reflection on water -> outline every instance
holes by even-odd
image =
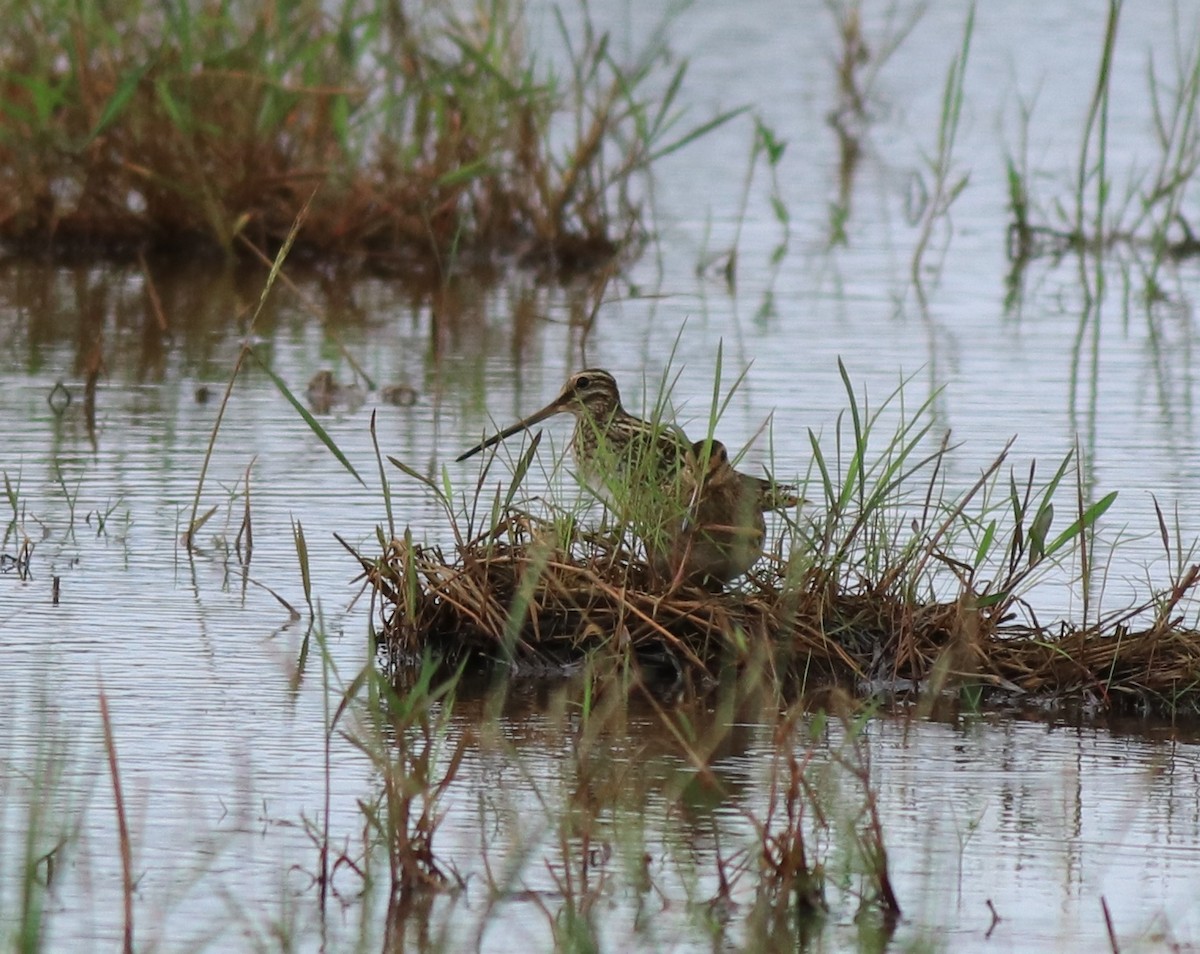
[[[440,864],[466,881],[466,892],[429,899],[425,917],[409,919],[400,931],[416,947],[421,933],[453,950],[473,947],[482,936],[486,950],[548,949],[561,933],[560,906],[583,898],[606,949],[707,950],[714,929],[736,949],[759,946],[741,925],[754,906],[753,876],[760,824],[769,819],[778,736],[754,714],[687,707],[671,712],[671,726],[635,699],[619,723],[590,738],[576,708],[554,689],[510,694],[496,735],[477,733],[486,702],[463,701],[452,731],[469,733],[466,756],[444,801],[435,843]],[[922,940],[947,949],[1098,950],[1107,942],[1100,903],[1106,904],[1126,949],[1152,949],[1165,938],[1196,937],[1195,906],[1198,740],[1193,733],[1125,734],[1102,727],[949,714],[941,722],[896,713],[866,722],[861,750],[875,789],[893,884],[905,912],[892,942],[900,949]],[[362,898],[360,877],[348,865],[334,869],[331,917],[320,927],[316,901],[317,845],[301,825],[322,827],[321,731],[315,699],[293,698],[249,684],[233,651],[204,679],[171,682],[160,695],[105,668],[105,688],[114,702],[138,692],[140,714],[125,706],[116,715],[122,772],[135,831],[140,937],[219,940],[221,946],[271,934],[281,919],[313,949],[322,932],[337,950],[364,932],[368,948],[377,946],[386,922],[381,886]],[[35,740],[60,739],[76,780],[54,792],[53,808],[84,819],[68,864],[55,875],[53,946],[119,937],[118,875],[104,765],[96,757],[94,720],[25,697],[14,700],[15,721],[3,753],[5,766],[36,767]],[[811,795],[808,850],[825,865],[830,913],[822,949],[855,948],[870,933],[856,917],[863,877],[844,840],[860,821],[862,791],[837,761],[848,741],[836,722],[800,744]],[[360,759],[342,749],[332,758],[330,828],[337,857],[356,858],[362,848],[355,799],[369,799],[375,784]],[[4,830],[20,832],[30,776],[7,781]],[[686,724],[707,756],[701,773],[672,736]],[[270,671],[269,650],[254,640],[259,676]],[[727,897],[713,908],[722,893],[718,870],[730,881]],[[13,910],[12,880],[5,884],[6,911]]]
[[[1002,950],[1094,950],[1106,944],[1099,899],[1104,899],[1124,938],[1149,940],[1157,932],[1193,938],[1196,928],[1191,885],[1197,862],[1193,849],[1200,818],[1191,790],[1196,781],[1196,740],[1124,737],[1099,729],[995,719],[951,718],[946,722],[913,722],[899,716],[872,720],[864,734],[895,883],[906,914],[896,939],[899,946],[923,937],[959,950],[981,945],[991,926],[990,943]],[[679,749],[664,741],[661,723],[652,716],[633,714],[627,735],[610,741],[609,760],[622,788],[601,828],[614,839],[638,815],[637,831],[650,858],[650,877],[669,897],[656,900],[657,941],[670,945],[688,925],[687,900],[701,906],[718,889],[712,874],[716,857],[732,858],[756,844],[751,820],[766,818],[768,768],[776,750],[770,728],[752,722],[734,726],[711,756],[712,779],[690,789],[682,779],[694,776]],[[533,805],[551,798],[542,822],[554,824],[553,791],[569,799],[571,780],[560,775],[572,759],[544,740],[537,750],[550,753],[549,760],[495,776],[496,767],[471,764],[468,803]],[[447,835],[463,838],[463,862],[477,864],[477,823],[466,808],[467,825],[451,812]],[[844,780],[825,780],[842,800],[825,803],[825,811],[853,813],[859,795]],[[809,773],[820,786],[825,749],[841,744],[835,732],[817,744]],[[839,911],[835,903],[834,934],[853,931],[854,906]],[[612,917],[614,947],[635,918]],[[529,753],[528,726],[517,726],[514,751]],[[619,909],[633,902],[616,887],[606,901]],[[744,914],[753,897],[735,889],[734,902]],[[837,882],[839,859],[835,851],[828,860],[831,882]],[[525,822],[530,830],[542,831],[537,820]],[[534,943],[546,943],[545,933],[534,933]],[[989,904],[1001,919],[993,927]],[[548,877],[540,887],[553,891]]]
[[[964,25],[956,4],[927,10],[872,79],[855,122],[826,123],[839,102],[836,28],[823,4],[770,4],[756,17],[729,3],[691,11],[673,24],[675,47],[693,59],[687,94],[698,112],[749,102],[787,147],[770,183],[760,168],[742,207],[750,131],[735,124],[665,160],[655,192],[656,246],[620,276],[549,289],[520,274],[497,286],[466,274],[420,289],[297,267],[250,328],[264,276],[205,265],[105,267],[0,263],[0,462],[6,570],[0,577],[0,666],[6,685],[0,763],[0,924],[21,911],[24,833],[38,832],[37,858],[71,840],[47,897],[48,948],[116,946],[120,935],[120,860],[96,695],[102,682],[109,702],[133,839],[138,945],[242,947],[382,943],[387,902],[342,865],[324,926],[315,903],[316,831],[325,825],[347,859],[362,852],[362,801],[379,785],[362,755],[335,733],[324,772],[329,709],[371,655],[357,568],[332,534],[371,553],[384,515],[370,421],[382,448],[424,473],[470,487],[479,470],[453,459],[490,429],[547,402],[574,368],[593,364],[613,369],[634,412],[644,408],[666,368],[679,372],[672,402],[685,428],[706,423],[720,346],[725,386],[750,367],[720,423],[719,437],[786,481],[810,469],[809,429],[828,443],[847,404],[837,358],[876,407],[907,376],[909,408],[935,395],[936,431],[953,430],[950,484],[968,487],[1014,433],[1013,470],[1052,466],[1079,440],[1085,489],[1120,492],[1100,542],[1126,541],[1104,565],[1104,598],[1117,607],[1164,574],[1152,494],[1177,521],[1184,545],[1200,531],[1193,351],[1195,262],[1165,261],[1155,276],[1161,294],[1146,297],[1139,249],[1106,255],[1102,298],[1089,263],[1039,258],[1013,276],[1006,256],[1005,159],[1022,139],[1046,206],[1070,190],[1106,6],[1028,2],[980,9],[964,84],[964,120],[952,162],[968,182],[930,248],[925,308],[914,297],[910,272],[916,229],[904,209],[934,143],[943,82]],[[916,718],[894,713],[868,722],[863,744],[903,914],[895,944],[926,940],[949,949],[1094,950],[1106,946],[1102,898],[1125,950],[1200,937],[1190,891],[1197,877],[1197,738],[1173,726],[1079,726],[1012,716]],[[711,949],[718,859],[745,859],[768,806],[774,722],[761,713],[686,712],[698,736],[718,725],[706,775],[696,771],[655,710],[636,704],[588,755],[600,902],[591,915],[607,948]],[[483,703],[464,701],[453,730],[471,737],[459,777],[449,790],[436,847],[468,881],[465,895],[432,902],[425,942],[543,950],[562,926],[564,855],[578,848],[579,830],[561,833],[562,806],[579,802],[578,712],[549,688],[512,697],[494,738],[478,734]],[[1125,7],[1107,126],[1115,179],[1131,176],[1154,148],[1144,55],[1177,34],[1167,5]],[[231,371],[246,343],[312,413],[365,481],[354,481],[255,361],[247,361],[232,388],[199,506],[213,510],[191,558],[178,547]],[[837,950],[860,942],[847,864],[826,834],[833,914],[817,945]],[[446,541],[445,517],[419,484],[388,469],[397,521],[432,541]],[[843,738],[831,727],[813,745],[814,771],[855,810],[862,793],[830,766]],[[1039,593],[1042,620],[1081,610],[1076,591],[1060,584]],[[294,532],[303,527],[320,627],[310,630]],[[739,925],[750,903],[744,881],[732,889],[727,941],[750,946]],[[561,453],[571,425],[551,421],[538,455]],[[877,45],[885,26],[864,10],[862,42]],[[787,255],[775,261],[783,229],[771,196],[787,208]],[[736,286],[721,272],[736,241]],[[1037,92],[1027,130],[1013,116]],[[247,497],[254,545],[246,561]],[[488,877],[508,888],[490,898]]]

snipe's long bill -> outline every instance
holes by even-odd
[[[580,375],[574,375],[556,398],[543,408],[491,436],[459,455],[455,460],[461,462],[521,431],[526,430],[554,415],[573,410],[572,405],[575,395],[573,384]]]

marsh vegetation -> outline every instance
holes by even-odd
[[[630,251],[644,232],[631,182],[655,161],[727,118],[710,118],[699,129],[683,126],[675,99],[686,65],[671,67],[654,41],[623,63],[591,22],[563,40],[570,52],[566,68],[553,69],[530,48],[521,3],[499,2],[457,10],[430,4],[284,2],[162,5],[131,0],[105,6],[70,6],[51,0],[16,3],[0,48],[0,160],[8,172],[0,181],[0,237],[11,252],[94,257],[274,255],[304,206],[308,216],[295,244],[297,255],[369,272],[400,276],[444,275],[460,266],[499,266],[511,261],[555,271],[597,268]]]
[[[95,7],[27,0],[0,45],[0,239],[0,472],[0,661],[13,682],[0,764],[0,923],[12,948],[506,950],[941,949],[964,943],[1093,950],[1190,943],[1194,938],[1198,633],[1191,298],[1198,44],[1189,14],[1111,3],[1063,43],[1078,11],[1031,4],[1032,32],[1013,35],[1016,14],[834,1],[753,23],[720,5],[655,24],[603,6],[212,5]],[[635,419],[681,434],[683,485],[666,520],[654,495],[588,485],[560,415],[468,461],[455,460],[481,436],[541,407],[578,368],[610,368]],[[724,468],[796,490],[719,579],[656,563],[655,526],[687,539],[717,522],[701,516],[706,478]]]

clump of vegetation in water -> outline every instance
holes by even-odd
[[[1104,575],[1095,558],[1097,524],[1117,494],[1087,500],[1073,452],[1046,479],[1033,464],[1021,475],[1006,468],[1007,447],[968,490],[954,496],[946,485],[951,450],[945,441],[931,446],[929,404],[910,417],[876,450],[882,419],[902,404],[902,387],[879,409],[865,406],[846,379],[849,408],[837,430],[838,457],[828,457],[813,434],[814,474],[805,493],[821,502],[786,515],[772,548],[739,586],[717,593],[657,580],[638,541],[621,520],[589,521],[578,511],[520,501],[519,489],[537,445],[519,459],[512,482],[487,497],[485,468],[473,497],[460,507],[446,486],[425,481],[447,512],[457,541],[451,551],[416,541],[411,530],[380,536],[382,551],[375,560],[359,556],[384,609],[380,642],[389,665],[399,667],[429,651],[487,666],[499,659],[521,672],[571,667],[606,653],[700,687],[766,653],[781,684],[839,681],[866,690],[955,689],[972,699],[1069,701],[1119,710],[1169,712],[1200,709],[1200,631],[1186,621],[1200,571],[1166,543],[1174,568],[1171,582],[1137,605],[1104,614],[1095,593]],[[1082,619],[1044,623],[1031,603],[1038,583],[1071,573],[1078,582]]]
[[[280,3],[160,4],[136,0],[100,5],[27,0],[10,9],[0,50],[0,238],[10,249],[101,255],[273,252],[284,240],[301,206],[311,197],[308,220],[296,243],[297,254],[350,261],[381,273],[441,272],[457,257],[512,260],[570,270],[606,262],[640,232],[631,179],[655,159],[712,126],[682,131],[674,100],[685,66],[662,78],[664,49],[651,47],[633,65],[621,66],[583,11],[578,31],[558,20],[570,57],[559,72],[530,53],[521,4],[502,2],[451,10],[438,5]],[[641,86],[651,76],[668,94],[642,99]]]
[[[1007,158],[1010,221],[1007,251],[1017,273],[1032,259],[1044,256],[1060,258],[1067,253],[1101,253],[1113,246],[1147,247],[1153,255],[1143,269],[1151,297],[1163,294],[1154,276],[1164,261],[1200,254],[1200,245],[1187,216],[1190,193],[1200,167],[1200,55],[1195,24],[1176,22],[1181,39],[1174,49],[1174,61],[1164,74],[1163,65],[1150,56],[1146,68],[1158,155],[1153,167],[1135,170],[1128,178],[1134,184],[1124,195],[1115,187],[1108,138],[1108,114],[1113,95],[1113,66],[1122,6],[1119,0],[1109,0],[1104,43],[1080,142],[1080,151],[1071,195],[1048,203],[1036,203],[1033,188],[1037,170],[1031,170],[1025,148]],[[1022,139],[1026,139],[1034,109],[1025,104],[1021,109]]]

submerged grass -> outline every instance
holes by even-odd
[[[607,656],[639,664],[672,684],[711,685],[724,671],[765,654],[779,684],[806,685],[833,679],[870,691],[957,690],[979,700],[1035,699],[1130,711],[1200,711],[1200,632],[1190,620],[1200,568],[1183,560],[1160,513],[1164,547],[1173,567],[1171,581],[1135,605],[1104,613],[1098,602],[1105,575],[1095,556],[1097,524],[1117,497],[1113,492],[1089,500],[1075,451],[1067,454],[1047,476],[1035,463],[1022,472],[1008,464],[1006,447],[965,491],[950,490],[953,447],[933,441],[930,404],[906,410],[903,383],[876,409],[856,394],[843,369],[849,405],[836,426],[836,455],[814,433],[812,445],[821,506],[785,515],[768,556],[739,588],[716,594],[658,583],[642,549],[618,522],[589,526],[579,511],[548,504],[535,509],[519,500],[518,489],[537,444],[520,457],[512,484],[486,501],[483,479],[461,507],[446,484],[425,480],[452,520],[456,542],[451,549],[416,542],[411,530],[381,540],[378,558],[359,557],[383,607],[382,653],[397,668],[432,651],[455,663],[503,664],[519,672],[555,671]],[[1033,604],[1036,587],[1050,580],[1073,580],[1082,618],[1044,623]],[[891,434],[884,424],[899,419]]]
[[[456,258],[506,256],[549,268],[584,268],[609,260],[639,232],[639,216],[630,181],[657,159],[729,117],[682,129],[676,99],[687,65],[670,65],[657,41],[623,64],[582,7],[584,25],[574,37],[559,18],[570,60],[562,69],[533,54],[521,3],[497,0],[453,8],[432,4],[283,2],[164,5],[136,0],[98,6],[51,0],[20,0],[9,12],[0,55],[0,238],[11,250],[109,256],[271,253],[283,243],[302,203],[316,193],[297,253],[349,262],[383,273],[445,272]],[[662,97],[642,92],[647,85],[666,89]]]

